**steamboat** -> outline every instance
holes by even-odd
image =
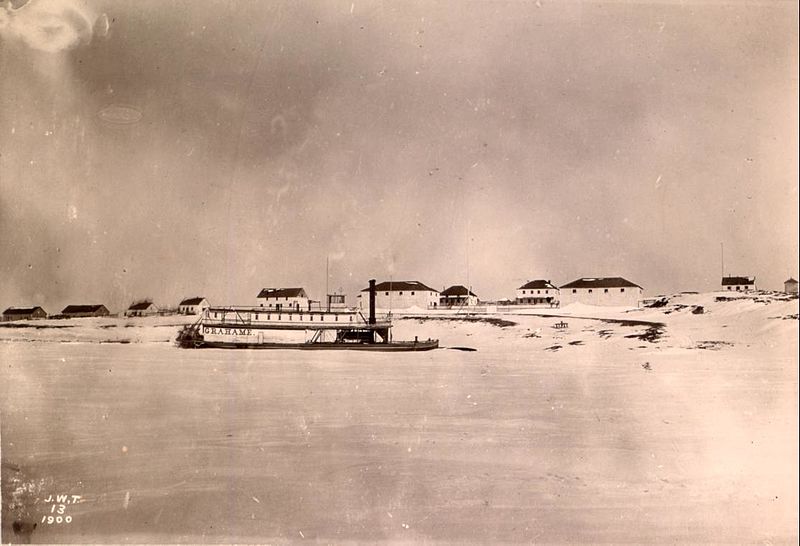
[[[269,349],[394,351],[424,351],[438,348],[438,339],[401,341],[393,340],[391,334],[391,315],[386,315],[379,319],[375,311],[375,280],[369,280],[369,314],[367,318],[357,309],[331,309],[329,304],[326,310],[290,308],[266,309],[262,307],[210,307],[205,310],[198,321],[183,328],[176,339],[177,345],[183,348]]]

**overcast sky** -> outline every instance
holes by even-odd
[[[622,276],[643,286],[647,295],[717,287],[721,270],[720,243],[724,243],[726,274],[756,275],[758,286],[775,290],[798,271],[798,7],[796,2],[567,2],[529,1],[375,2],[129,1],[20,0],[0,5],[0,307],[41,304],[52,314],[68,303],[105,303],[115,311],[144,296],[166,306],[185,296],[205,295],[215,304],[251,303],[262,286],[304,286],[313,298],[324,298],[326,257],[330,259],[330,289],[343,288],[351,297],[371,279],[419,280],[435,288],[469,283],[482,298],[513,297],[515,289],[529,279],[544,278],[561,285],[582,276]]]

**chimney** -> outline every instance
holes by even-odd
[[[375,285],[376,281],[372,278],[369,282],[369,318],[368,320],[369,324],[376,324],[375,313],[375,306],[376,290]]]

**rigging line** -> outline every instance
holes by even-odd
[[[233,191],[236,181],[240,151],[243,135],[243,130],[244,120],[247,113],[246,102],[242,104],[242,110],[238,122],[238,130],[236,139],[236,143],[233,154],[233,163],[230,172],[229,182],[227,188],[227,198],[226,211],[227,221],[225,222],[226,230],[226,235],[225,240],[229,242],[231,235],[230,221]],[[269,32],[265,31],[259,47],[256,52],[254,62],[249,75],[245,88],[244,93],[240,96],[238,89],[235,95],[238,103],[240,97],[246,100],[250,95],[256,73],[260,67],[264,49]],[[229,260],[228,252],[232,245],[226,245],[225,261],[227,272]]]

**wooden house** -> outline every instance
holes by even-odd
[[[477,295],[463,285],[454,285],[439,293],[439,307],[448,308],[470,306],[476,306],[478,303],[478,299]]]
[[[722,276],[721,289],[724,291],[739,291],[754,290],[756,289],[755,282],[755,277],[739,276]]]
[[[61,315],[64,318],[95,317],[100,317],[107,316],[110,314],[105,305],[99,304],[90,304],[88,305],[68,305],[62,310]]]
[[[158,314],[158,308],[150,301],[141,301],[133,304],[125,311],[125,316],[130,317],[135,317],[152,316]]]
[[[422,310],[438,308],[440,299],[438,291],[418,281],[385,281],[376,284],[376,309],[394,309],[396,310],[417,308]],[[358,297],[363,300],[360,307],[365,308],[368,296],[369,288],[362,290]]]
[[[42,319],[47,318],[47,314],[42,307],[38,306],[33,307],[12,307],[5,310],[2,315],[3,321],[29,320]]]
[[[209,303],[205,297],[193,297],[182,300],[179,304],[178,310],[179,314],[190,315],[198,315],[202,314],[204,310],[210,307]]]
[[[530,281],[517,289],[515,303],[519,305],[532,305],[553,306],[558,304],[559,300],[559,289],[548,280],[539,279]]]
[[[596,278],[581,278],[560,287],[559,292],[560,305],[564,306],[573,303],[580,303],[597,306],[638,307],[643,297],[643,287],[621,277],[598,277]]]
[[[287,311],[292,310],[298,311],[310,309],[310,301],[304,289],[302,288],[265,288],[260,291],[257,297],[265,301],[259,305],[268,309],[281,310]]]

